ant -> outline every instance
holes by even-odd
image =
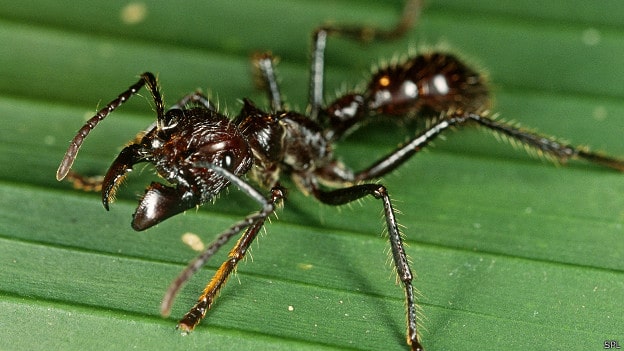
[[[496,119],[489,115],[490,99],[487,82],[479,72],[451,54],[442,52],[426,52],[380,67],[373,72],[365,88],[349,92],[324,105],[324,54],[328,36],[341,36],[360,41],[387,40],[399,37],[415,24],[422,4],[417,0],[408,0],[398,23],[390,30],[359,26],[322,25],[313,32],[312,42],[308,105],[305,114],[285,109],[275,72],[275,57],[267,53],[255,56],[254,63],[270,102],[270,110],[261,109],[245,98],[240,113],[232,119],[220,113],[214,104],[200,92],[190,93],[166,110],[156,78],[151,72],[143,73],[138,81],[99,111],[75,135],[57,171],[57,180],[68,178],[78,187],[87,190],[101,190],[103,204],[107,211],[121,182],[136,163],[151,163],[167,185],[155,182],[148,186],[133,216],[131,224],[136,231],[145,230],[172,216],[211,201],[229,185],[233,184],[260,205],[260,210],[233,224],[192,261],[169,286],[161,306],[161,315],[168,316],[175,297],[185,283],[223,246],[235,235],[242,234],[195,304],[176,326],[184,332],[190,332],[197,326],[269,217],[286,197],[286,190],[279,181],[288,174],[300,190],[325,204],[339,206],[369,196],[381,200],[394,264],[405,293],[407,314],[407,343],[412,351],[424,350],[417,329],[417,307],[412,273],[388,189],[375,181],[397,168],[447,130],[470,125],[486,128],[535,150],[556,162],[565,163],[571,159],[581,159],[624,172],[624,161],[589,151]],[[99,123],[144,87],[148,89],[155,104],[157,120],[121,151],[102,179],[88,178],[70,170],[84,140]],[[356,172],[337,160],[333,152],[334,144],[359,126],[378,116],[400,120],[426,119],[430,123],[414,137],[365,169]],[[269,195],[258,190],[245,179],[246,174]]]

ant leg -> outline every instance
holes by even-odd
[[[56,177],[59,181],[64,179],[68,174],[74,162],[78,152],[81,147],[84,140],[93,129],[105,118],[113,111],[127,101],[131,97],[137,93],[143,86],[147,85],[149,91],[150,91],[155,102],[159,121],[164,117],[164,106],[161,95],[160,95],[155,77],[150,72],[146,72],[141,75],[141,79],[122,93],[114,100],[110,102],[94,116],[85,123],[72,140],[68,149],[65,154],[57,171]]]
[[[268,53],[258,53],[253,56],[252,60],[257,71],[257,77],[256,81],[259,87],[263,88],[268,94],[272,111],[283,111],[283,102],[278,83],[275,70],[276,58],[267,52]]]
[[[170,291],[175,288],[173,285],[181,284],[200,268],[225,243],[245,226],[250,226],[229,253],[227,258],[220,267],[207,285],[195,304],[179,321],[177,326],[182,332],[187,333],[193,330],[200,322],[211,307],[219,292],[238,263],[245,255],[249,246],[257,235],[264,222],[263,216],[268,216],[268,212],[257,218],[247,218],[242,222],[234,226],[228,231],[221,234],[217,239],[204,253],[191,263],[173,283],[165,297],[167,300]],[[161,313],[164,317],[170,312],[166,306],[161,306]]]
[[[461,116],[455,116],[447,117],[434,122],[425,130],[420,133],[415,137],[405,144],[401,146],[382,158],[366,169],[359,172],[354,175],[354,181],[362,181],[376,179],[392,171],[401,165],[416,153],[424,148],[442,132],[454,125],[465,123],[466,117]]]
[[[407,0],[403,9],[401,17],[394,27],[390,29],[382,29],[373,27],[361,26],[353,26],[327,25],[319,27],[313,32],[310,73],[308,109],[311,120],[318,120],[318,115],[322,107],[324,88],[324,56],[327,40],[330,35],[338,35],[362,42],[369,42],[375,40],[390,40],[395,39],[404,35],[406,31],[413,27],[420,15],[422,4],[422,0]]]
[[[598,154],[579,147],[560,143],[555,138],[542,135],[502,122],[497,121],[487,117],[472,113],[462,114],[456,113],[438,120],[407,143],[383,157],[368,168],[354,175],[354,181],[364,181],[378,178],[390,172],[400,166],[412,156],[426,146],[441,133],[450,127],[472,122],[501,134],[528,147],[533,148],[547,157],[562,164],[571,159],[581,159],[613,169],[624,172],[624,160]]]
[[[183,109],[191,102],[197,105],[205,108],[212,111],[216,111],[215,105],[200,91],[195,92],[187,95],[180,99],[180,100],[170,107],[170,109]]]
[[[77,189],[89,192],[97,192],[101,191],[104,177],[102,176],[85,176],[77,173],[72,170],[69,170],[65,178],[70,181],[73,185],[75,189]]]
[[[340,189],[329,191],[323,191],[313,182],[308,182],[310,188],[313,195],[320,201],[326,204],[338,206],[352,202],[369,195],[377,199],[382,200],[393,260],[397,271],[398,277],[403,284],[405,290],[407,314],[407,342],[413,351],[417,350],[422,351],[423,348],[418,339],[417,326],[417,308],[415,294],[412,282],[413,276],[409,264],[408,258],[404,248],[403,239],[399,229],[394,210],[389,196],[386,189],[383,185],[375,184],[362,184]]]
[[[161,315],[168,316],[173,302],[177,294],[184,284],[224,245],[235,235],[245,228],[247,229],[230,252],[227,259],[220,267],[205,288],[197,302],[179,322],[178,327],[184,332],[191,332],[203,318],[238,263],[246,254],[249,247],[259,232],[268,216],[274,212],[277,203],[285,197],[285,190],[278,186],[272,189],[270,196],[266,198],[254,188],[239,177],[220,167],[209,163],[199,162],[196,166],[209,168],[223,176],[245,193],[262,205],[262,209],[258,212],[247,217],[231,226],[228,230],[220,234],[217,238],[203,253],[190,263],[170,285],[163,299],[161,306]]]
[[[517,141],[529,147],[533,148],[553,161],[564,164],[571,159],[580,159],[619,171],[624,172],[624,160],[615,158],[590,151],[586,148],[560,143],[556,138],[539,134],[513,125],[475,114],[468,114],[466,117],[482,126],[499,133],[509,138],[513,141]]]

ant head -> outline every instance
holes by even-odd
[[[140,142],[145,148],[150,147],[148,159],[153,163],[159,175],[171,183],[174,187],[153,183],[147,189],[134,215],[132,225],[135,230],[144,230],[178,213],[212,200],[217,195],[229,184],[228,179],[204,165],[208,164],[215,165],[228,171],[236,176],[246,173],[251,167],[253,158],[247,141],[235,125],[224,116],[214,111],[201,108],[193,108],[176,112],[184,114],[184,118],[180,118],[163,133],[150,133]],[[155,138],[159,138],[158,142],[153,142]],[[165,135],[167,139],[160,139]]]

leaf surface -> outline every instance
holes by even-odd
[[[226,252],[211,261],[181,292],[168,319],[161,318],[158,309],[166,286],[196,254],[180,240],[183,233],[194,232],[207,242],[243,216],[257,208],[234,188],[212,205],[173,218],[146,232],[132,232],[129,223],[138,197],[153,176],[151,167],[132,173],[109,212],[103,211],[99,195],[79,192],[55,180],[55,171],[70,140],[83,121],[148,71],[157,73],[168,103],[199,87],[207,91],[233,116],[240,107],[240,98],[248,97],[266,106],[264,95],[253,87],[249,57],[254,51],[269,50],[279,57],[282,88],[292,108],[302,110],[306,105],[309,35],[314,27],[326,21],[390,25],[399,15],[401,2],[351,1],[217,1],[165,2],[81,1],[80,5],[36,0],[0,4],[0,191],[0,325],[4,326],[0,349],[27,350],[107,349],[184,350],[404,350],[404,300],[388,262],[388,244],[382,233],[381,204],[371,199],[337,209],[321,205],[299,193],[291,182],[288,201],[252,249],[253,260],[242,263],[204,322],[190,335],[182,338],[173,326],[192,304]],[[624,179],[621,174],[579,162],[555,168],[477,130],[461,129],[382,180],[393,197],[406,237],[420,295],[424,343],[429,350],[538,350],[551,349],[584,350],[602,348],[603,340],[624,340],[624,232]],[[331,38],[327,54],[327,96],[364,80],[371,64],[418,46],[446,46],[486,69],[493,84],[497,112],[504,118],[616,155],[624,155],[624,84],[624,26],[622,1],[527,1],[519,2],[481,1],[475,5],[460,1],[428,1],[420,25],[400,41],[366,45]],[[155,119],[146,92],[110,116],[88,137],[74,168],[92,174],[104,172],[122,145]],[[336,147],[341,159],[356,169],[364,168],[415,132],[384,123],[367,126]],[[136,24],[122,16],[128,11],[140,17]]]

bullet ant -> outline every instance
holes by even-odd
[[[396,27],[388,30],[357,26],[321,26],[314,31],[311,55],[309,98],[306,114],[285,110],[275,73],[274,58],[269,54],[256,55],[255,63],[270,102],[267,112],[245,98],[240,113],[232,119],[220,113],[214,103],[200,92],[188,94],[166,110],[155,75],[148,72],[86,122],[73,139],[57,171],[57,180],[68,178],[80,187],[101,189],[103,206],[108,209],[121,182],[137,163],[150,162],[168,185],[154,182],[148,186],[133,216],[132,227],[138,231],[147,229],[174,215],[209,202],[231,184],[256,201],[261,209],[238,222],[222,233],[171,284],[162,303],[161,312],[167,317],[175,297],[185,282],[233,237],[243,232],[224,262],[207,285],[197,302],[179,322],[178,327],[185,332],[191,332],[203,318],[228,278],[278,204],[286,198],[286,191],[279,183],[283,176],[290,176],[299,189],[325,204],[338,206],[369,196],[381,200],[394,264],[405,293],[407,313],[407,342],[412,350],[423,350],[417,331],[417,309],[412,274],[388,189],[375,181],[397,168],[447,130],[468,125],[483,127],[534,150],[561,164],[571,159],[581,159],[624,172],[624,161],[565,144],[552,137],[542,135],[493,118],[489,115],[490,99],[487,83],[479,72],[451,54],[439,52],[424,53],[377,68],[364,89],[349,92],[324,105],[324,54],[328,36],[341,36],[361,41],[395,39],[412,27],[420,12],[420,1],[409,0]],[[102,180],[93,180],[70,170],[84,140],[95,126],[144,87],[148,89],[154,101],[157,120],[119,153]],[[428,119],[428,125],[410,140],[361,171],[354,171],[336,159],[333,145],[355,128],[377,116],[401,119]],[[245,176],[267,191],[268,195],[252,186]]]

